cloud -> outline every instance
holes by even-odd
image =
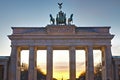
[[[58,69],[67,70],[65,69],[70,68],[68,66],[64,65],[58,65],[53,68]]]
[[[54,70],[57,71],[64,71],[69,70],[69,62],[58,62],[54,64]],[[84,69],[85,67],[85,62],[77,62],[76,65],[76,69],[79,70],[79,71]],[[78,68],[80,69],[77,69]]]
[[[85,62],[78,62],[77,61],[76,66],[84,66],[85,64]]]
[[[60,70],[64,71],[69,69],[69,63],[67,62],[55,62],[57,63],[53,64],[54,66],[54,70],[57,71],[62,71]]]

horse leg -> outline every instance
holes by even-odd
[[[55,21],[53,19],[53,25]]]

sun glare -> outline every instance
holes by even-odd
[[[21,53],[21,66],[22,64],[23,63],[29,64],[29,50],[22,50]]]

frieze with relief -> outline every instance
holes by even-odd
[[[50,34],[75,34],[75,29],[77,27],[73,25],[72,27],[72,25],[70,26],[61,25],[57,26],[48,25],[47,28],[47,33]]]

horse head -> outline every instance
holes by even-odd
[[[52,14],[50,14],[51,19],[52,18]]]

